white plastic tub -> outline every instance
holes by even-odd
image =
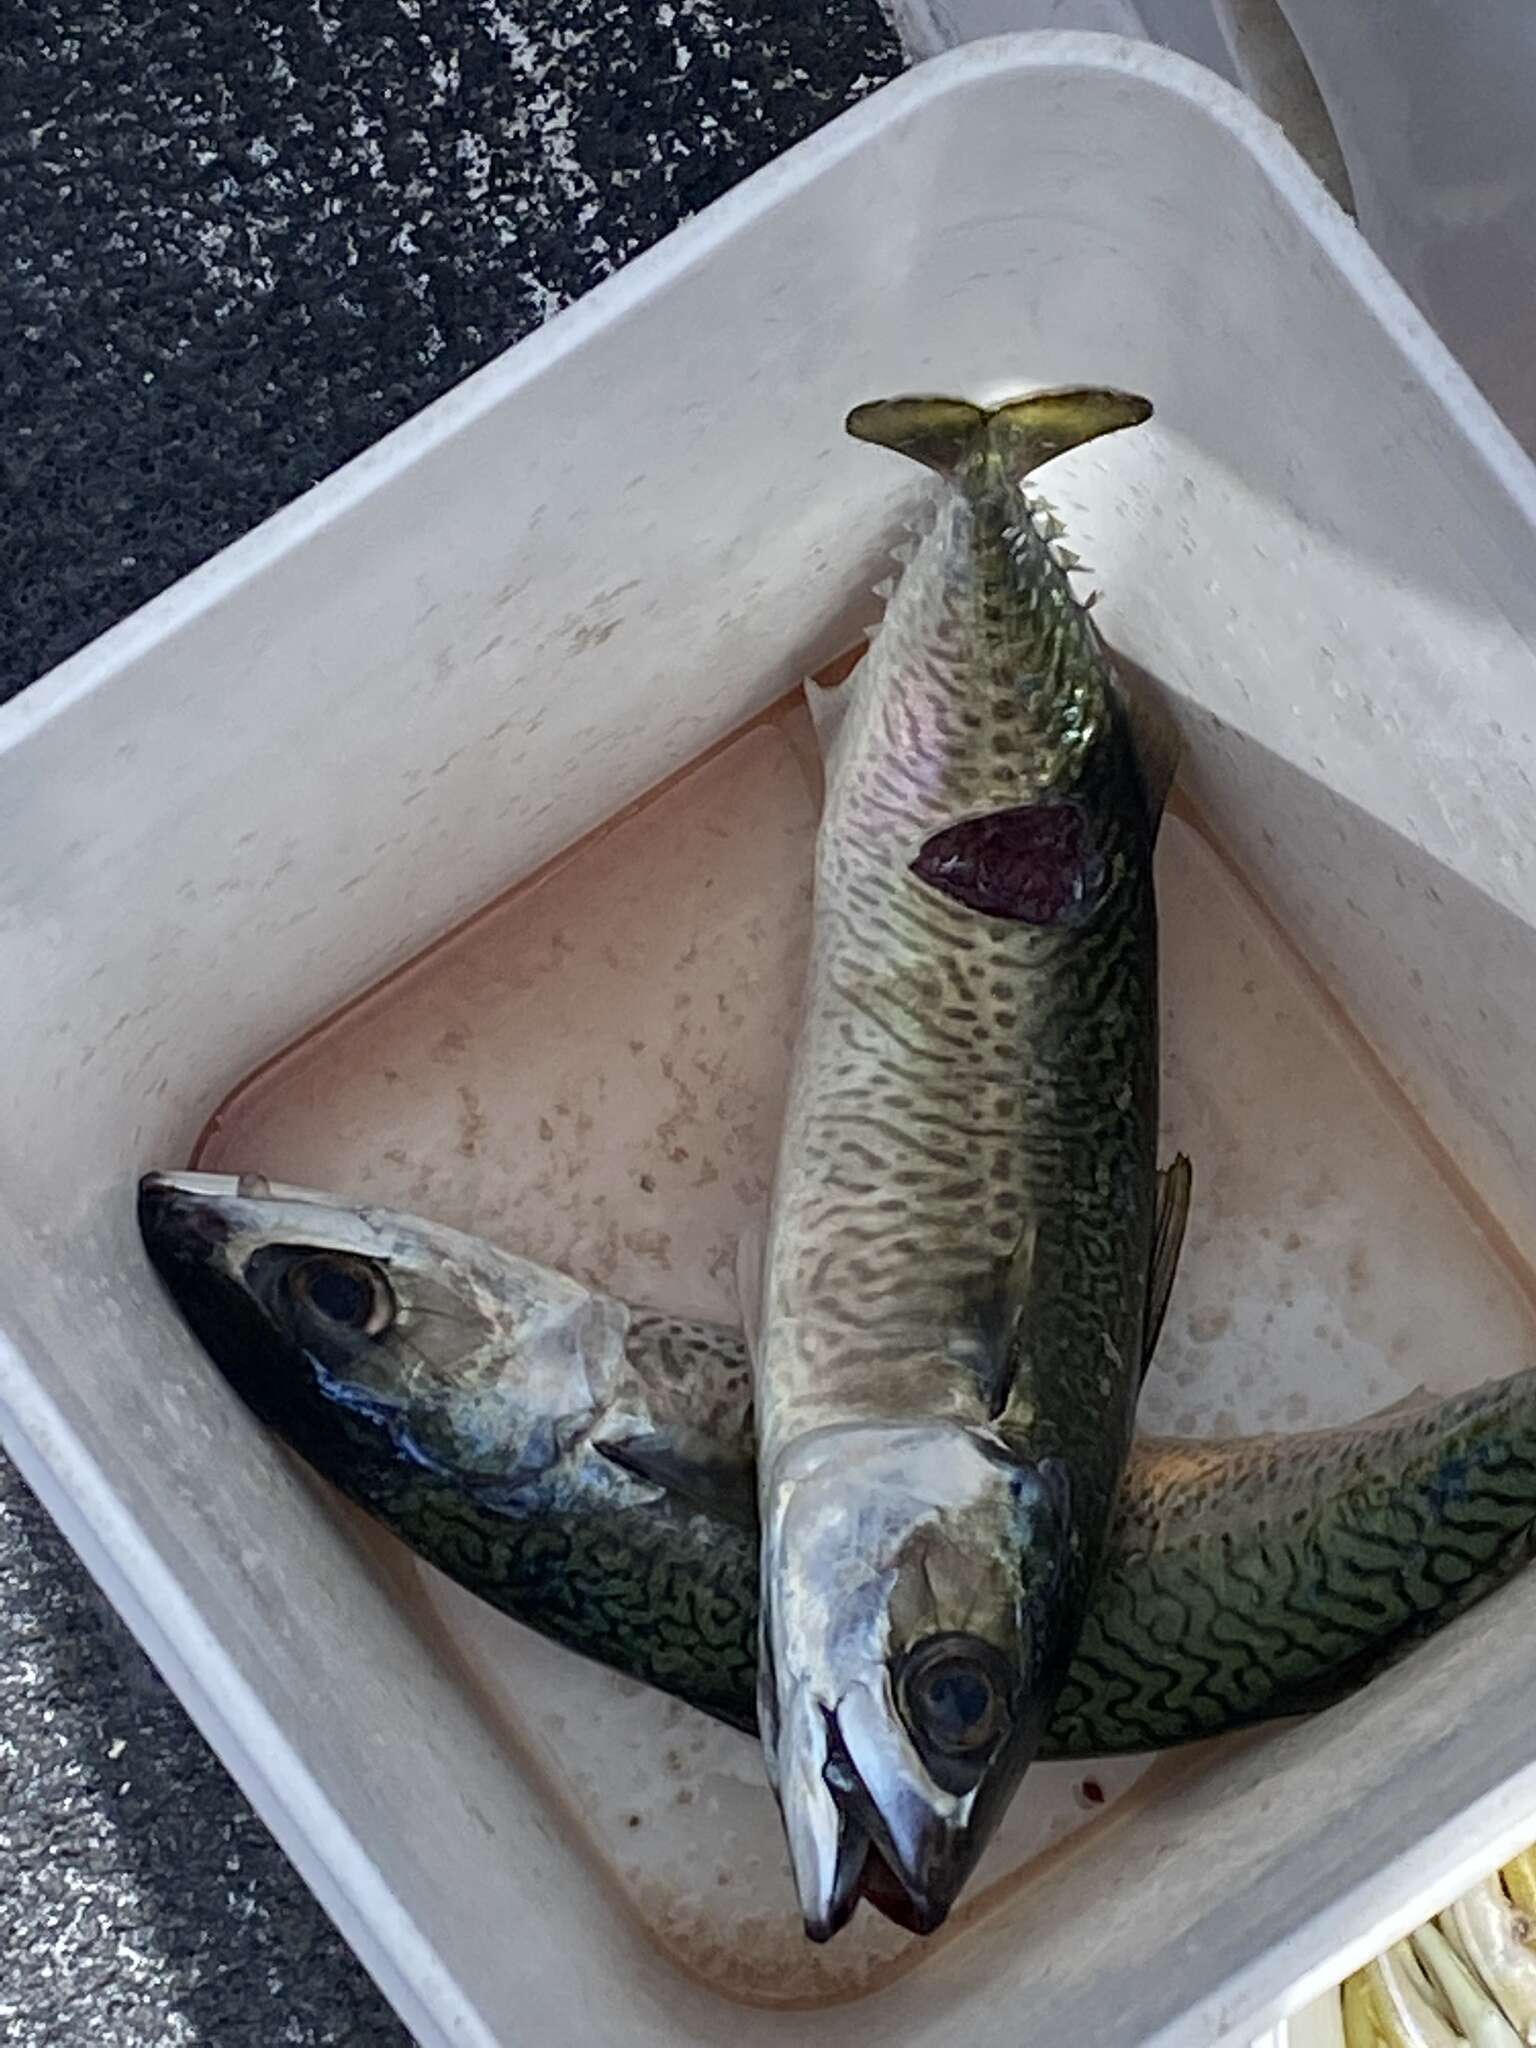
[[[1105,29],[1154,42],[1201,62],[1238,84],[1280,125],[1333,194],[1356,213],[1361,229],[1529,452],[1536,449],[1536,136],[1536,15],[1523,4],[1482,4],[1474,15],[1438,0],[1087,0],[886,0],[909,55],[920,60],[962,42],[1035,28]]]
[[[1161,1767],[1046,1861],[1006,1874],[950,1937],[896,1968],[816,1983],[805,2009],[765,2005],[752,1942],[776,1937],[782,1871],[765,1855],[741,1964],[678,1946],[667,1898],[606,1836],[616,1756],[639,1784],[655,1707],[513,1631],[488,1650],[452,1603],[403,1595],[393,1549],[381,1549],[246,1418],[164,1304],[133,1222],[138,1172],[189,1158],[210,1115],[257,1065],[772,704],[810,666],[846,646],[913,487],[894,462],[843,440],[846,406],[912,386],[979,393],[1098,378],[1146,390],[1153,426],[1062,461],[1047,486],[1095,570],[1109,637],[1177,691],[1194,809],[1170,834],[1170,1136],[1188,1137],[1205,1176],[1158,1420],[1327,1419],[1382,1405],[1404,1376],[1460,1385],[1529,1356],[1528,1261],[1536,1253],[1536,484],[1525,460],[1307,173],[1238,94],[1162,51],[1068,36],[973,46],[901,80],[711,212],[0,713],[0,1396],[7,1444],[411,2025],[427,2043],[889,2043],[1242,2040],[1439,1906],[1536,1829],[1536,1578],[1513,1587],[1354,1702],[1311,1724]],[[435,1208],[561,1247],[494,1139],[476,1074],[347,1093],[347,1067],[244,1128],[406,1195],[437,1164]],[[738,740],[706,772],[742,775],[726,810],[731,918],[768,959],[741,985],[751,1110],[713,1107],[748,1154],[770,1128],[783,1033],[761,1027],[792,975],[805,812],[793,720]],[[606,1143],[601,1097],[580,1136],[611,1202],[652,1203],[610,1256],[575,1228],[575,1261],[641,1291],[658,1193],[638,1187],[661,1123]],[[504,972],[563,873],[502,913]],[[699,1804],[701,1867],[735,1792]],[[682,955],[655,950],[671,995],[693,994]],[[552,984],[517,1013],[559,1028]],[[672,1280],[707,1291],[711,1263],[674,1262]]]

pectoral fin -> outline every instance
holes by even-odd
[[[1149,1369],[1163,1325],[1187,1225],[1192,1195],[1192,1166],[1186,1155],[1180,1154],[1158,1176],[1153,1245],[1148,1277],[1142,1365],[1143,1375]]]
[[[1031,1298],[1039,1233],[1038,1220],[1028,1221],[1003,1268],[994,1303],[980,1319],[976,1331],[951,1346],[951,1361],[970,1365],[992,1420],[998,1420],[1007,1408],[1017,1370],[1021,1327]],[[1147,1277],[1141,1374],[1148,1369],[1163,1325],[1189,1216],[1192,1191],[1192,1168],[1189,1159],[1181,1153],[1157,1177],[1153,1241]]]
[[[750,1459],[733,1460],[718,1454],[715,1447],[704,1442],[694,1443],[657,1431],[593,1445],[609,1461],[638,1479],[659,1487],[680,1504],[745,1529],[756,1529],[757,1519],[755,1466]]]
[[[1019,1330],[1029,1303],[1039,1235],[1038,1219],[1028,1219],[1010,1256],[995,1270],[996,1278],[976,1306],[974,1319],[952,1337],[948,1352],[949,1362],[971,1372],[991,1420],[998,1420],[1008,1405],[1018,1367]]]

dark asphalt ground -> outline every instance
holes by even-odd
[[[900,69],[899,50],[874,0],[309,0],[84,0],[6,0],[0,62],[0,699],[12,694],[406,418],[669,228]],[[7,2048],[310,2048],[405,2043],[404,2033],[12,1469],[0,1458],[0,2035]]]

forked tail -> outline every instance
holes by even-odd
[[[847,417],[846,428],[853,437],[897,451],[945,476],[952,476],[978,456],[991,451],[1002,457],[1015,476],[1026,475],[1054,457],[1105,434],[1146,421],[1153,412],[1149,400],[1107,388],[1081,387],[1043,391],[987,408],[954,398],[913,396],[874,401],[856,407]]]

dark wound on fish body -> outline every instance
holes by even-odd
[[[926,840],[910,870],[920,880],[969,909],[998,918],[1037,927],[1072,924],[1088,916],[1102,896],[1107,866],[1093,839],[1081,804],[1056,800],[1013,807],[946,826]]]

